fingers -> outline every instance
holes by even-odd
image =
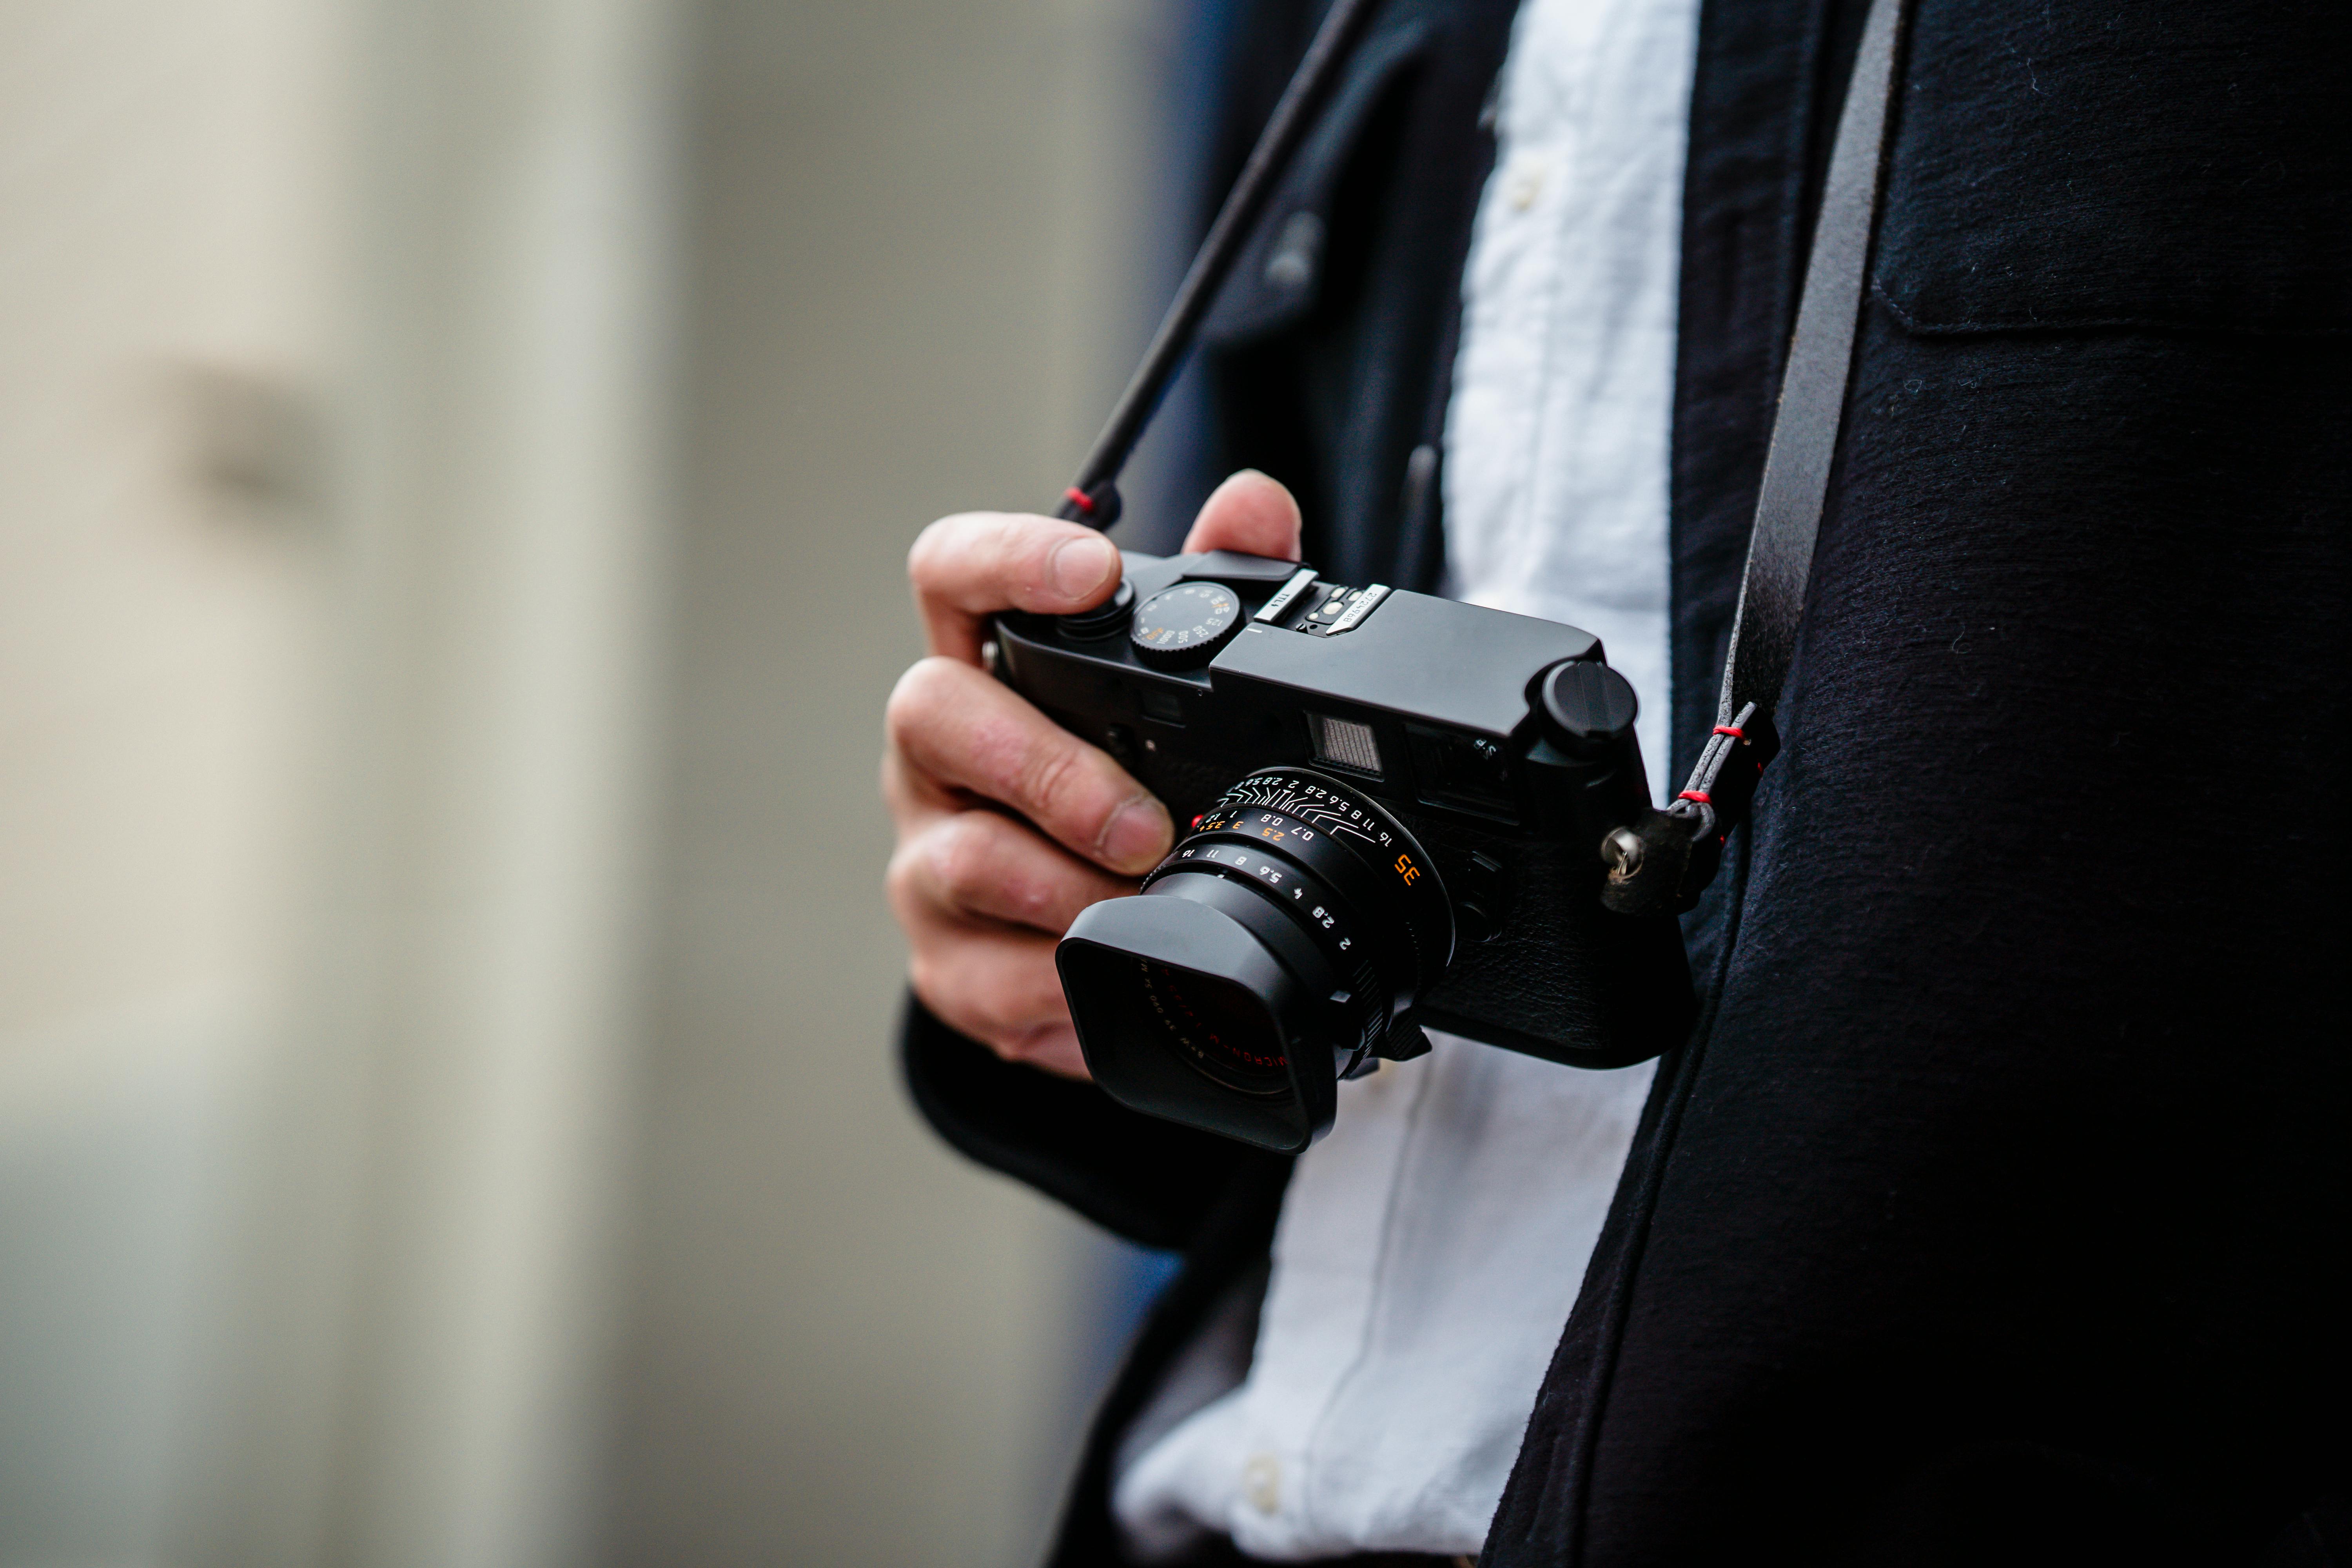
[[[1228,477],[1204,503],[1182,546],[1186,552],[1226,550],[1280,559],[1297,560],[1300,554],[1301,516],[1298,506],[1286,487],[1264,473],[1245,468]]]
[[[1089,607],[1108,596],[1120,579],[1119,552],[1100,533],[1075,523],[1019,514],[973,513],[943,518],[926,528],[909,552],[908,574],[933,653],[971,663],[978,662],[983,616],[1010,607],[1042,614],[1065,614]]]
[[[885,779],[911,805],[921,791],[940,786],[969,791],[1011,807],[1061,844],[1113,872],[1139,876],[1165,854],[1172,840],[1172,826],[1163,806],[1107,755],[1066,731],[978,668],[943,657],[920,660],[902,677],[885,710],[889,740],[902,763]]]
[[[1013,514],[965,514],[932,523],[909,552],[908,574],[934,655],[906,673],[889,702],[883,788],[900,826],[900,846],[888,875],[889,899],[909,941],[914,991],[941,1021],[1010,1058],[1076,1078],[1087,1076],[1052,957],[1056,938],[1087,905],[1133,891],[1131,881],[1167,852],[1173,832],[1165,809],[1107,755],[1068,733],[976,668],[987,616],[1007,608],[1062,615],[1099,604],[1119,582],[1120,557],[1106,538],[1075,523]],[[1183,546],[1187,552],[1226,550],[1297,560],[1301,518],[1290,492],[1265,475],[1246,471],[1231,476],[1205,503]],[[1028,823],[971,805],[971,795],[1011,808]]]
[[[1098,604],[1114,590],[1121,574],[1118,550],[1102,534],[1076,523],[1024,514],[969,513],[939,520],[924,531],[908,553],[909,579],[933,653],[976,664],[987,616],[1010,607],[1042,614],[1066,614]],[[1296,501],[1282,484],[1253,469],[1230,476],[1205,502],[1183,545],[1185,552],[1227,550],[1286,559],[1298,558],[1301,518]]]
[[[1080,911],[1092,903],[1134,892],[1133,881],[1110,876],[1043,839],[1028,827],[997,813],[981,809],[947,813],[903,840],[890,866],[894,898],[910,899],[959,918],[1025,926],[1055,936],[1063,934]]]
[[[885,784],[901,815],[902,837],[885,883],[889,903],[910,944],[909,983],[935,1016],[1006,1058],[1079,1079],[1088,1076],[1053,963],[1055,937],[1088,903],[1133,891],[1133,884],[1113,879],[1047,842],[1028,826],[992,812],[967,807],[931,810],[923,803],[934,798],[908,782],[919,777],[894,757],[885,760]]]
[[[910,983],[917,995],[947,1026],[990,1047],[1002,1057],[1080,1079],[1088,1077],[1053,961],[1054,939],[1040,933],[947,921],[921,912],[902,914],[911,941]]]

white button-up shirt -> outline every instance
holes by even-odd
[[[1285,1201],[1249,1367],[1244,1380],[1151,1439],[1119,1472],[1112,1504],[1131,1547],[1145,1557],[1177,1555],[1212,1531],[1261,1559],[1298,1560],[1383,1551],[1470,1554],[1480,1550],[1618,1178],[1653,1069],[1586,1072],[1434,1034],[1430,1055],[1339,1086],[1336,1128],[1301,1157]],[[1681,203],[1697,0],[1526,0],[1502,79],[1497,163],[1475,220],[1444,466],[1448,592],[1464,599],[1592,630],[1639,695],[1638,731],[1654,788],[1668,789],[1668,466]]]

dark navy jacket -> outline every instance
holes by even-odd
[[[2352,1027],[2347,1027],[2343,807],[2352,619],[2352,10],[2336,0],[1916,0],[1888,184],[1842,450],[1780,726],[1787,742],[1689,935],[1706,1010],[1693,1040],[1664,1063],[1608,1226],[1538,1400],[1484,1560],[1491,1564],[2193,1563],[2347,1565],[2347,1257],[2352,1230]],[[1469,218],[1492,152],[1480,118],[1510,24],[1507,0],[1390,0],[1264,235],[1308,209],[1325,225],[1319,267],[1284,288],[1250,261],[1220,307],[1209,364],[1222,458],[1284,478],[1307,503],[1309,558],[1340,579],[1428,586],[1442,557],[1442,517],[1413,454],[1440,430]],[[1854,0],[1706,0],[1692,116],[1672,470],[1676,777],[1706,734],[1825,148],[1863,11]],[[914,1096],[949,1140],[1135,1240],[1188,1254],[1102,1413],[1055,1561],[1118,1563],[1105,1509],[1108,1446],[1223,1283],[1262,1258],[1287,1169],[1282,1162],[1129,1114],[1091,1089],[1003,1065],[915,1011],[904,1042]],[[1224,121],[1230,167],[1303,46],[1312,6],[1261,0],[1236,38]]]

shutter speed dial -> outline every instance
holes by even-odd
[[[1136,609],[1128,637],[1139,659],[1156,668],[1169,669],[1194,668],[1209,661],[1237,632],[1244,621],[1241,601],[1234,590],[1219,583],[1196,581],[1180,584],[1152,595]]]

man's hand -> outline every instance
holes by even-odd
[[[1009,607],[1041,614],[1071,614],[1108,599],[1121,578],[1118,553],[1104,536],[1078,525],[1035,516],[983,513],[953,516],[930,524],[909,552],[909,576],[932,653],[903,675],[887,703],[881,789],[898,824],[898,844],[886,881],[894,913],[909,937],[913,990],[940,1019],[1005,1057],[1076,1078],[1087,1076],[1052,959],[1055,942],[1086,905],[1134,891],[1135,879],[1168,853],[1173,832],[1165,808],[1106,754],[1068,733],[979,668],[988,616]],[[1300,512],[1287,490],[1270,477],[1246,470],[1230,477],[1205,503],[1182,546],[1187,552],[1222,549],[1293,560],[1299,554]]]

